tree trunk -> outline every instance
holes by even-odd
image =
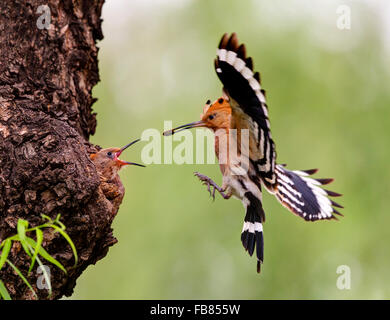
[[[91,107],[95,100],[91,94],[92,88],[99,80],[96,41],[103,39],[100,16],[104,0],[15,0],[0,2],[0,241],[16,232],[16,225],[19,218],[27,219],[33,226],[42,223],[41,213],[53,218],[60,213],[67,232],[75,244],[80,258],[77,266],[73,268],[74,258],[67,242],[56,233],[45,232],[43,247],[66,267],[68,274],[49,264],[53,289],[52,300],[71,294],[79,276],[88,265],[93,264],[106,255],[109,247],[118,241],[112,235],[111,225],[123,196],[123,189],[119,180],[112,187],[119,191],[106,197],[100,186],[99,176],[88,155],[98,149],[87,141],[95,131],[96,119]],[[14,299],[31,299],[32,293],[8,265],[0,271],[0,277]],[[26,275],[31,261],[16,242],[12,247],[9,259]],[[47,290],[39,290],[36,285],[39,275],[34,271],[28,278],[41,299],[47,299]],[[45,3],[50,10],[50,18],[42,19],[47,10],[37,9]]]

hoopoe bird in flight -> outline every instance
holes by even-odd
[[[276,164],[276,155],[275,144],[272,138],[265,93],[261,86],[259,73],[253,71],[252,59],[246,56],[246,50],[244,43],[240,45],[234,32],[230,37],[225,33],[219,44],[215,61],[215,70],[223,86],[223,96],[211,103],[207,101],[200,120],[166,131],[163,135],[170,135],[185,129],[204,127],[211,129],[215,135],[215,150],[223,177],[223,182],[221,187],[208,177],[196,172],[195,175],[205,184],[214,199],[216,189],[225,200],[233,196],[241,200],[246,210],[241,237],[242,244],[251,257],[256,250],[257,262],[257,272],[260,273],[261,265],[264,260],[264,249],[263,226],[265,215],[262,204],[262,186],[277,198],[281,204],[294,214],[308,221],[312,221],[336,219],[334,214],[341,215],[334,207],[343,207],[327,197],[342,196],[337,193],[323,189],[321,185],[329,184],[334,179],[313,179],[308,176],[315,173],[317,169],[298,171],[287,170],[284,165]],[[241,144],[243,137],[243,129],[247,130],[249,137],[249,142],[247,156],[248,167],[245,174],[236,174],[237,158],[244,156]],[[228,141],[227,147],[232,143],[233,138],[236,145],[236,155],[227,155],[227,161],[221,161],[222,150],[219,141],[223,140]],[[232,129],[236,129],[236,135],[230,135]]]
[[[144,165],[132,162],[124,161],[119,158],[123,151],[141,140],[137,139],[133,141],[121,148],[110,148],[102,149],[96,153],[89,155],[94,164],[100,176],[101,180],[107,181],[111,181],[115,179],[118,174],[119,170],[123,167],[127,165],[134,165],[142,167],[146,167]]]

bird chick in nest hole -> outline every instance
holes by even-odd
[[[132,162],[125,161],[120,159],[119,158],[123,151],[139,141],[141,139],[137,139],[121,148],[110,148],[102,149],[96,153],[89,155],[94,164],[99,175],[101,183],[101,188],[103,192],[107,199],[113,202],[114,207],[119,206],[123,198],[124,194],[124,188],[122,184],[118,174],[120,169],[127,165],[134,165],[142,167],[146,167],[144,165]]]

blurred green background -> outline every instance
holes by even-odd
[[[72,299],[375,299],[390,298],[389,213],[389,160],[390,113],[389,72],[390,8],[387,1],[273,1],[107,0],[103,8],[104,40],[99,43],[99,62],[101,81],[94,89],[98,126],[92,142],[104,147],[121,146],[140,136],[145,128],[163,129],[163,120],[172,120],[174,126],[198,120],[206,99],[217,99],[221,94],[221,86],[213,68],[216,47],[223,33],[235,31],[254,60],[255,69],[261,72],[262,84],[266,90],[273,136],[277,146],[278,162],[287,164],[290,169],[321,168],[316,177],[333,177],[336,181],[327,188],[344,194],[340,201],[345,207],[341,221],[308,223],[290,213],[267,193],[263,199],[267,220],[265,224],[265,259],[261,276],[256,273],[256,260],[243,250],[240,240],[244,211],[241,201],[217,199],[212,202],[205,188],[192,174],[198,170],[221,182],[218,165],[176,164],[154,164],[146,168],[130,167],[120,172],[127,194],[113,225],[115,235],[119,241],[109,252],[106,258],[86,270],[78,280]],[[351,7],[351,30],[339,30],[336,25],[339,15],[335,12],[341,3]],[[351,267],[351,290],[339,290],[336,285],[338,275],[336,270],[341,264]],[[147,143],[141,142],[126,153],[122,159],[141,162],[141,149]]]

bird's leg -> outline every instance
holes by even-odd
[[[215,199],[215,191],[217,190],[225,200],[230,198],[232,194],[229,192],[225,193],[227,187],[220,187],[210,178],[204,175],[197,172],[195,172],[194,175],[199,178],[200,182],[201,180],[203,184],[206,185],[209,192],[214,201]],[[211,186],[214,189],[212,190],[211,191]]]

